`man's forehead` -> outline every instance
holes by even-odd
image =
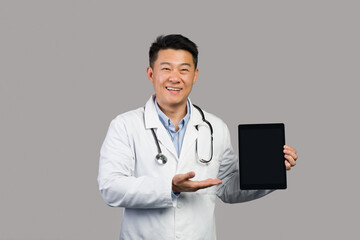
[[[171,65],[185,65],[192,66],[194,65],[193,58],[191,53],[185,50],[166,49],[164,50],[160,50],[158,53],[157,59],[156,60],[157,64],[162,65],[168,64]]]
[[[160,65],[174,65],[174,63],[168,62],[160,62]],[[177,65],[185,66],[183,65],[191,67],[191,64],[189,63],[184,62]]]

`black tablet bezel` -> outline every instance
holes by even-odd
[[[282,123],[265,123],[261,124],[239,124],[238,127],[238,140],[239,158],[239,162],[240,170],[239,168],[240,180],[240,189],[245,190],[268,189],[286,189],[287,187],[286,174],[286,167],[284,162],[283,167],[284,168],[280,171],[283,172],[282,181],[281,183],[274,183],[270,184],[264,183],[261,184],[257,183],[256,184],[250,183],[244,179],[242,172],[246,171],[246,169],[242,168],[242,162],[246,160],[245,159],[241,159],[241,156],[240,151],[243,149],[240,149],[241,145],[240,132],[242,130],[248,130],[271,129],[277,129],[281,134],[283,136],[281,140],[282,141],[281,145],[285,145],[285,125]],[[285,158],[282,160],[285,161]]]

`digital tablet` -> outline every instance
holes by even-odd
[[[239,164],[240,182],[240,188],[245,190],[260,189],[286,189],[286,169],[283,148],[285,144],[285,128],[283,123],[273,123],[269,124],[242,124],[238,125]]]

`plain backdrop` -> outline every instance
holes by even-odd
[[[232,144],[237,152],[237,124],[245,123],[284,122],[286,127],[286,143],[296,148],[299,154],[298,165],[287,173],[288,189],[277,191],[259,200],[240,204],[227,204],[217,201],[216,214],[218,239],[358,239],[359,209],[359,127],[360,5],[358,1],[186,1],[68,1],[5,1],[0,1],[0,239],[32,240],[119,239],[122,208],[111,208],[104,203],[98,191],[97,177],[100,149],[110,122],[116,115],[143,105],[154,91],[144,71],[148,65],[148,48],[157,36],[162,34],[181,33],[199,45],[199,78],[190,95],[192,102],[223,119],[228,125],[232,135]]]

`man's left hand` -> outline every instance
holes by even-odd
[[[284,149],[283,151],[285,155],[285,160],[286,170],[292,170],[290,169],[296,165],[296,161],[298,158],[297,154],[295,149],[287,145],[284,145]]]

